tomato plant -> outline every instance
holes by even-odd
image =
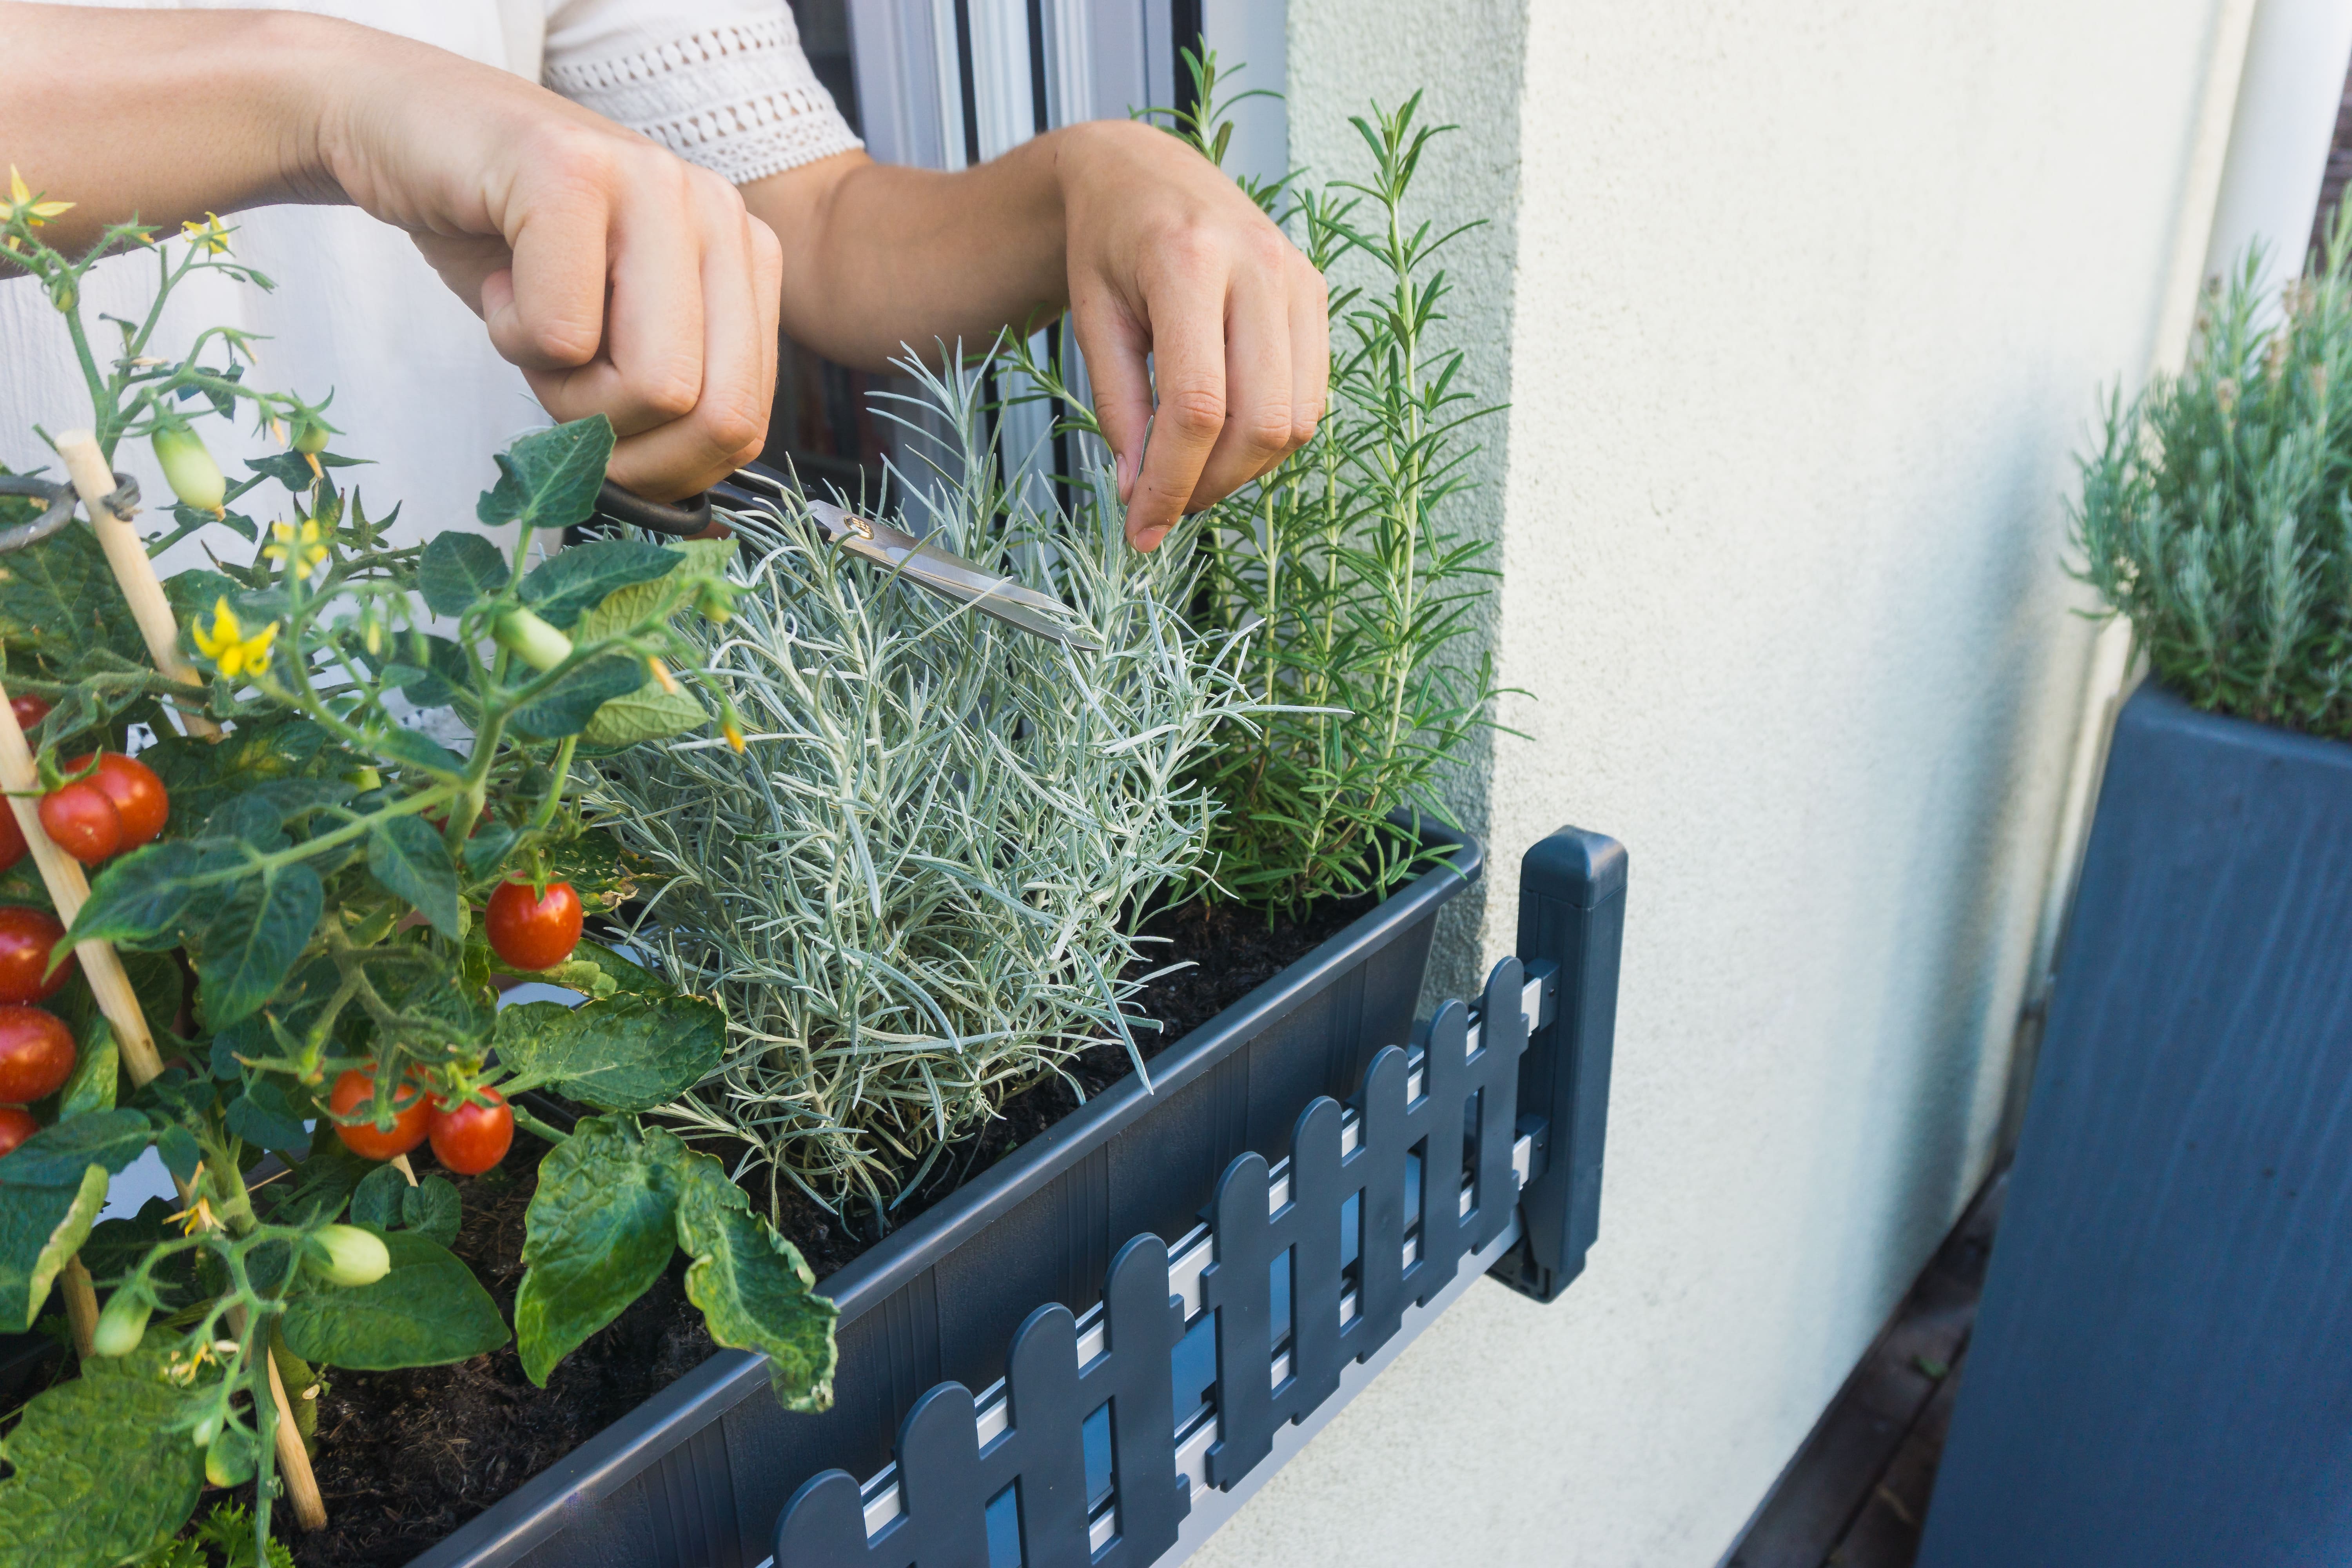
[[[70,955],[52,972],[49,963],[65,929],[48,910],[24,906],[0,906],[0,1004],[29,1004],[46,1001],[64,986],[73,972],[74,961]]]
[[[478,1100],[450,1103],[436,1100],[429,1120],[429,1137],[435,1155],[444,1166],[459,1174],[478,1175],[500,1163],[511,1146],[515,1125],[513,1113],[496,1089],[483,1089]]]
[[[526,881],[506,881],[494,889],[486,907],[485,922],[488,939],[495,954],[520,971],[543,971],[565,961],[576,948],[583,929],[583,910],[575,889],[566,881],[551,881],[541,894]]]
[[[0,1480],[0,1551],[47,1564],[110,1564],[141,1555],[188,1521],[203,1481],[254,1481],[256,1550],[268,1542],[282,1446],[268,1363],[372,1372],[467,1360],[513,1341],[535,1379],[640,1294],[675,1249],[698,1261],[688,1289],[719,1342],[769,1352],[780,1394],[807,1408],[828,1399],[832,1315],[792,1247],[755,1215],[717,1162],[635,1121],[709,1076],[725,1052],[725,1014],[582,933],[630,894],[637,872],[580,805],[587,761],[699,730],[740,748],[736,714],[675,628],[680,617],[728,616],[733,544],[606,538],[541,552],[590,513],[614,438],[601,416],[532,433],[504,451],[472,525],[404,544],[338,478],[351,465],[312,402],[256,385],[247,334],[212,327],[176,356],[159,352],[164,298],[199,272],[268,283],[228,256],[225,226],[194,225],[184,247],[122,226],[79,260],[41,244],[37,200],[0,219],[0,247],[45,287],[88,384],[100,452],[152,440],[173,492],[148,551],[200,536],[211,562],[164,582],[193,686],[158,668],[92,530],[65,528],[0,570],[0,660],[21,724],[31,708],[44,830],[96,872],[65,941],[111,944],[169,1067],[146,1079],[79,978],[55,994],[56,1013],[0,1002],[0,1331],[32,1327],[78,1253],[102,1303],[82,1373],[34,1397],[5,1440],[14,1472]],[[511,1166],[518,1128],[562,1203],[532,1204],[514,1325],[449,1247],[464,1213],[457,1186],[380,1163],[429,1138],[452,1173]],[[108,249],[150,250],[161,283],[143,318],[83,319],[82,275]],[[111,1175],[152,1149],[181,1192],[132,1217],[98,1220]],[[284,448],[223,476],[200,426],[241,415],[279,432]],[[523,962],[583,1000],[499,1006],[496,981]],[[548,1087],[593,1112],[585,1142],[532,1119],[525,1093]],[[520,885],[534,942],[497,941],[480,910]],[[45,904],[30,858],[0,867],[0,900]],[[0,987],[36,985],[31,935],[20,953],[0,928]],[[249,1186],[245,1173],[268,1153],[288,1174]],[[0,497],[0,527],[27,520],[23,502]],[[446,720],[430,733],[404,721],[421,711]]]

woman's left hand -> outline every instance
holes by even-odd
[[[1184,513],[1202,509],[1272,467],[1311,437],[1327,405],[1329,354],[1326,289],[1321,275],[1229,177],[1173,136],[1131,121],[1092,121],[1041,135],[988,163],[952,174],[875,163],[862,153],[845,153],[746,185],[746,205],[775,231],[784,248],[783,326],[787,335],[842,363],[880,368],[914,348],[979,343],[1070,310],[1128,508],[1127,536],[1138,549],[1152,549]]]

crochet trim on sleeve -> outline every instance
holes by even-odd
[[[780,16],[704,27],[667,44],[614,58],[549,64],[544,85],[602,115],[637,132],[739,184],[862,145],[806,61],[789,12]]]

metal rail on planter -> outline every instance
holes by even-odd
[[[1055,1301],[1036,1308],[1014,1334],[1004,1377],[977,1396],[959,1382],[939,1383],[916,1400],[898,1428],[894,1462],[864,1481],[839,1468],[811,1478],[778,1521],[774,1563],[799,1568],[1139,1568],[1173,1557],[1199,1503],[1256,1479],[1289,1426],[1329,1415],[1349,1371],[1391,1346],[1412,1314],[1425,1322],[1468,1258],[1538,1300],[1554,1300],[1580,1268],[1594,1236],[1624,882],[1624,851],[1604,837],[1564,829],[1531,851],[1522,868],[1520,954],[1495,965],[1475,1016],[1458,1000],[1444,1005],[1412,1046],[1381,1050],[1348,1105],[1318,1097],[1297,1116],[1286,1160],[1240,1153],[1225,1168],[1203,1222],[1171,1247],[1147,1231],[1129,1239],[1110,1265],[1101,1300],[1080,1316]]]

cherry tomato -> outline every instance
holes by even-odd
[[[518,970],[542,970],[562,963],[572,952],[582,934],[583,910],[576,892],[567,881],[549,882],[544,895],[535,898],[530,882],[506,881],[488,899],[485,923],[488,942],[499,958]]]
[[[495,1089],[484,1089],[479,1093],[491,1103],[466,1103],[446,1108],[436,1100],[431,1118],[429,1136],[436,1157],[448,1171],[464,1175],[478,1175],[498,1164],[510,1148],[514,1131],[513,1112]]]
[[[70,955],[53,973],[46,973],[56,943],[66,934],[64,926],[49,912],[25,906],[0,906],[0,1004],[23,1005],[47,1000],[63,986],[75,966]]]
[[[71,1075],[77,1059],[73,1037],[63,1022],[46,1011],[25,1005],[0,1005],[0,1101],[25,1105],[41,1100],[61,1088]]]
[[[23,694],[10,698],[10,705],[21,729],[29,732],[51,711],[51,704],[36,695]]]
[[[394,1096],[394,1117],[391,1131],[381,1131],[372,1120],[350,1125],[339,1119],[356,1114],[363,1116],[373,1094],[373,1073],[352,1068],[340,1075],[331,1091],[328,1106],[337,1119],[335,1131],[346,1147],[364,1158],[382,1162],[411,1152],[425,1140],[433,1110],[424,1092],[412,1082],[404,1083]]]
[[[27,850],[27,844],[12,806],[0,802],[0,871],[4,871],[16,863]]]
[[[12,1152],[39,1130],[38,1124],[27,1110],[18,1107],[0,1107],[0,1157]]]
[[[169,814],[169,797],[163,781],[149,766],[122,752],[104,752],[96,754],[98,771],[89,779],[115,806],[121,826],[121,849],[128,850],[149,843],[162,832]],[[66,770],[77,774],[90,765],[93,758],[89,754],[71,760]]]
[[[118,852],[123,842],[122,822],[114,804],[93,781],[77,781],[44,795],[38,808],[39,820],[48,837],[75,859],[86,866],[97,864]]]

